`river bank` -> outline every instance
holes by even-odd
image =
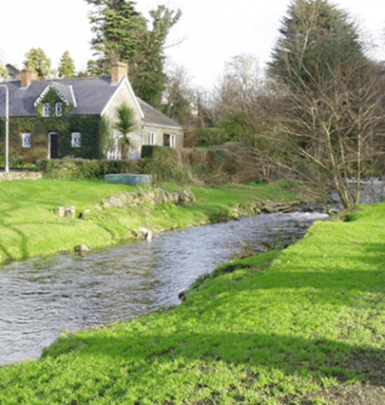
[[[283,246],[301,238],[314,220],[327,217],[325,214],[295,213],[246,216],[238,220],[176,230],[159,234],[150,241],[140,240],[96,250],[80,255],[75,253],[41,258],[28,259],[3,265],[1,271],[0,296],[0,365],[12,363],[40,357],[44,349],[56,341],[63,331],[73,332],[145,315],[164,307],[181,304],[178,297],[182,291],[187,290],[196,279],[237,255],[244,255],[246,251],[262,251],[269,246]]]
[[[105,201],[126,192],[136,192],[138,188],[115,184],[108,184],[102,181],[60,180],[43,179],[32,181],[0,182],[0,263],[63,252],[72,252],[79,246],[86,246],[90,249],[109,246],[124,241],[130,241],[143,236],[139,228],[148,228],[154,235],[163,231],[221,221],[255,213],[265,207],[271,211],[289,207],[299,198],[284,184],[264,185],[201,187],[190,187],[197,200],[193,203],[188,202],[178,205],[167,203],[153,205],[145,202],[139,205],[111,206],[106,207]],[[61,218],[56,214],[57,207],[75,207],[74,218]],[[159,186],[167,192],[182,191],[180,186],[164,183]],[[274,204],[283,203],[280,208]]]
[[[385,257],[383,253],[383,241],[385,237],[385,204],[376,204],[347,215],[343,219],[315,223],[300,242],[281,252],[276,251],[231,262],[220,267],[210,275],[202,277],[191,287],[184,302],[179,306],[126,322],[63,336],[44,353],[42,359],[6,366],[0,369],[0,403],[5,404],[151,404],[347,404],[384,404],[385,325],[384,320]]]

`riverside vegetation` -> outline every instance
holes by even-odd
[[[181,305],[129,321],[72,334],[64,333],[43,355],[41,360],[32,360],[0,368],[0,404],[184,404],[188,405],[209,404],[385,404],[385,362],[385,326],[384,317],[385,257],[383,252],[385,204],[379,203],[331,221],[315,223],[301,241],[287,249],[229,262],[193,284]]]

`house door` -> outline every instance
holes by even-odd
[[[163,137],[163,146],[168,147],[170,147],[170,135],[168,134],[164,134]]]
[[[49,158],[52,159],[57,159],[58,157],[58,134],[52,133],[50,133],[49,136]]]

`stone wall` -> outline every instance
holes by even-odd
[[[103,199],[98,207],[103,209],[114,208],[121,208],[129,206],[138,206],[146,204],[152,205],[167,204],[179,205],[188,202],[195,202],[195,196],[191,191],[187,190],[180,192],[168,192],[160,189],[140,190],[133,192],[121,192],[117,195],[108,197]]]
[[[37,180],[42,178],[42,173],[38,172],[10,172],[6,173],[4,172],[0,172],[0,182],[6,181],[23,180]]]

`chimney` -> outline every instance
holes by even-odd
[[[121,80],[122,78],[127,76],[128,71],[128,67],[127,64],[120,62],[114,62],[111,68],[111,84],[118,84]]]
[[[22,70],[21,75],[21,88],[25,88],[29,86],[29,84],[33,81],[37,81],[38,79],[37,72],[33,70],[25,69],[27,70]]]

